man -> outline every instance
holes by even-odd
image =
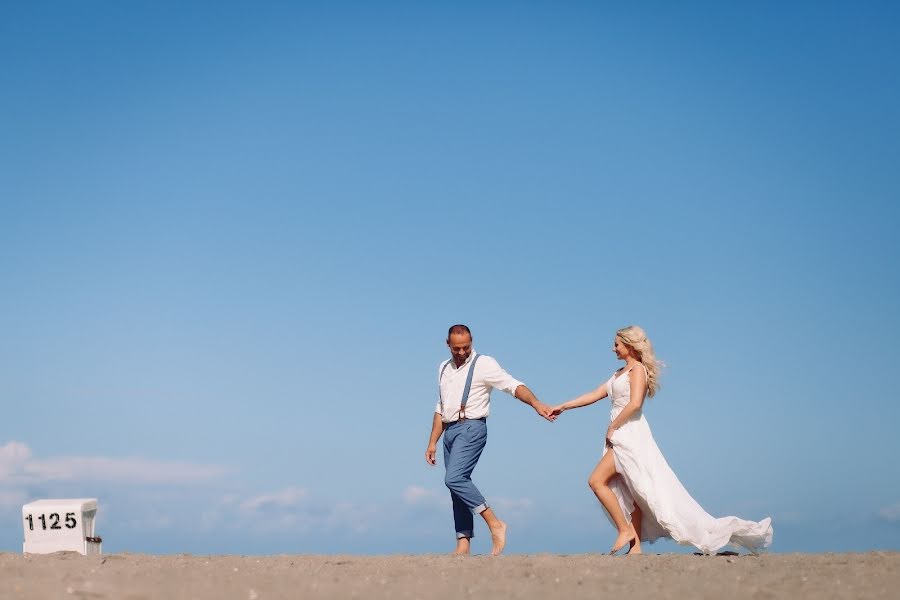
[[[457,541],[455,554],[464,555],[470,553],[470,540],[474,534],[474,514],[480,514],[489,528],[492,536],[492,555],[499,555],[505,546],[507,525],[499,520],[470,478],[487,440],[486,420],[489,413],[490,392],[494,388],[499,388],[532,407],[541,416],[549,421],[555,420],[551,407],[540,402],[526,386],[506,373],[492,357],[478,354],[473,350],[471,332],[466,325],[456,324],[449,329],[447,343],[452,357],[439,366],[439,398],[435,411],[430,438],[425,454],[426,462],[433,466],[436,462],[436,443],[444,433],[445,482],[451,493]]]

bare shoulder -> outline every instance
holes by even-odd
[[[630,370],[629,375],[629,379],[632,384],[642,384],[646,383],[647,376],[643,365],[639,364]]]

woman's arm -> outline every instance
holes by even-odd
[[[608,393],[606,386],[606,381],[597,388],[574,399],[554,407],[551,414],[557,416],[566,410],[587,406],[607,397]]]
[[[636,412],[640,410],[646,396],[647,388],[646,374],[643,367],[639,368],[632,368],[629,373],[630,389],[630,401],[610,424],[607,434],[607,439],[617,429],[630,419]]]

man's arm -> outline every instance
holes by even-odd
[[[435,412],[433,418],[432,428],[428,446],[425,453],[425,459],[428,464],[432,465],[436,465],[436,445],[443,431],[443,425],[440,413]]]
[[[494,388],[503,390],[530,406],[542,417],[552,422],[556,417],[553,413],[552,408],[540,402],[529,388],[508,374],[495,359],[489,356],[483,356],[483,363],[479,363],[479,368],[483,364],[483,375],[485,383]]]
[[[530,406],[542,417],[549,421],[554,421],[556,417],[553,413],[553,409],[549,406],[539,401],[530,389],[523,384],[519,384],[515,390],[515,397]]]

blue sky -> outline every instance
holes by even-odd
[[[697,3],[513,2],[131,3],[99,2],[6,3],[0,10],[0,539],[2,550],[21,549],[20,505],[41,497],[98,497],[104,550],[168,553],[442,553],[453,546],[452,520],[441,471],[423,463],[446,327],[458,321],[472,326],[476,345],[553,405],[594,387],[618,367],[610,348],[615,329],[634,322],[646,328],[668,368],[646,413],[664,454],[690,491],[712,514],[774,519],[776,551],[900,550],[899,412],[892,388],[898,354],[900,101],[898,11],[891,3]],[[586,485],[609,419],[606,403],[568,413],[552,425],[501,392],[494,394],[489,443],[474,478],[511,528],[508,552],[604,551],[614,534]],[[489,549],[481,528],[474,551]]]

